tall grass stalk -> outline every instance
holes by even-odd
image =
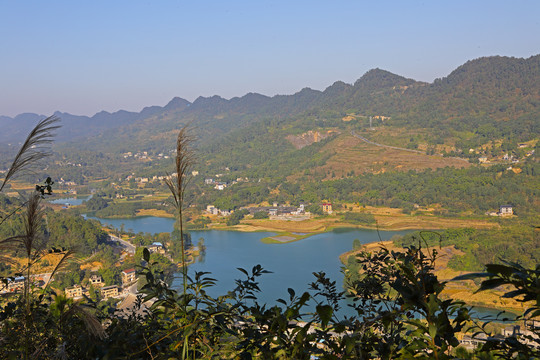
[[[191,170],[195,162],[195,154],[192,148],[194,138],[190,135],[190,130],[188,126],[184,126],[180,131],[177,138],[176,157],[175,166],[176,176],[167,176],[165,181],[172,194],[173,200],[173,205],[175,206],[177,219],[180,232],[181,252],[183,287],[183,292],[186,296],[187,288],[187,270],[185,254],[184,223],[183,225],[183,212],[185,208],[185,195],[186,189],[191,179]]]

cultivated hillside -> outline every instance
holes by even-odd
[[[84,159],[90,151],[113,157],[129,151],[146,151],[150,153],[165,153],[173,149],[177,130],[185,124],[190,124],[197,136],[200,155],[208,169],[226,167],[248,171],[251,175],[276,174],[289,176],[320,171],[325,176],[342,176],[349,171],[384,172],[394,170],[420,170],[427,167],[468,166],[460,159],[439,161],[422,154],[450,154],[456,157],[470,157],[472,148],[477,158],[485,152],[515,148],[517,143],[536,139],[540,131],[540,54],[526,59],[503,57],[489,57],[472,60],[459,67],[446,77],[428,84],[405,78],[380,69],[370,70],[352,85],[338,81],[322,92],[306,88],[293,95],[279,95],[271,97],[253,93],[227,100],[218,96],[200,97],[192,103],[176,97],[163,107],[154,106],[143,109],[140,113],[121,111],[114,113],[101,112],[91,117],[57,113],[63,120],[63,127],[58,133],[57,152]],[[3,131],[0,136],[1,143],[18,140],[40,116],[35,114],[23,114],[14,118],[0,117]],[[419,151],[409,154],[369,145],[353,136],[353,132],[380,143]],[[306,136],[309,132],[332,135],[317,138],[299,149],[290,138]]]

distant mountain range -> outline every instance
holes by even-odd
[[[140,112],[119,111],[112,113],[102,111],[90,117],[58,112],[54,114],[62,119],[62,127],[58,132],[57,143],[77,142],[78,146],[88,150],[117,151],[130,147],[151,148],[165,144],[169,148],[173,147],[175,131],[184,124],[190,124],[195,128],[201,144],[215,144],[236,131],[260,122],[265,122],[279,129],[287,128],[287,123],[292,124],[292,132],[331,125],[324,120],[340,118],[350,114],[366,116],[383,116],[392,119],[387,125],[402,127],[416,127],[457,131],[474,131],[482,126],[494,126],[496,134],[503,136],[510,134],[522,138],[538,133],[540,120],[540,54],[526,59],[494,56],[472,60],[459,67],[446,77],[429,84],[402,77],[380,69],[370,70],[352,85],[337,81],[322,92],[306,88],[292,95],[278,95],[271,97],[253,93],[227,100],[217,96],[198,98],[192,103],[180,98],[174,98],[165,107],[155,106],[146,107]],[[26,113],[13,117],[0,116],[0,142],[4,143],[21,141],[31,128],[43,115]]]

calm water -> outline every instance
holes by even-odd
[[[341,283],[340,265],[339,255],[352,249],[352,243],[354,239],[358,239],[363,243],[379,241],[379,236],[375,230],[346,230],[340,229],[335,231],[311,236],[300,241],[284,244],[267,244],[259,241],[264,238],[276,234],[269,232],[253,232],[249,233],[233,231],[191,231],[193,243],[197,243],[198,239],[202,237],[207,248],[204,261],[190,265],[189,271],[192,275],[196,271],[208,271],[219,280],[218,285],[210,292],[214,295],[223,294],[234,288],[234,280],[241,277],[241,273],[236,268],[241,267],[249,270],[258,263],[273,273],[264,275],[261,279],[261,289],[266,296],[265,300],[274,300],[287,295],[287,287],[291,287],[298,292],[306,290],[310,282],[314,280],[313,272],[323,271],[331,278]],[[118,228],[123,224],[126,230],[131,229],[135,232],[172,232],[174,220],[170,219],[153,217],[141,217],[130,219],[107,219],[95,218],[103,223]],[[379,232],[382,240],[387,240],[397,234],[403,234],[407,231],[392,231],[390,232]]]
[[[405,234],[410,231],[381,231],[358,229],[338,229],[331,232],[315,235],[296,242],[285,244],[266,244],[260,241],[263,237],[275,235],[269,232],[248,233],[232,231],[191,231],[192,239],[195,244],[202,237],[207,248],[204,261],[190,265],[188,274],[193,275],[195,271],[204,271],[211,272],[211,276],[219,280],[215,287],[208,289],[209,294],[213,296],[223,295],[234,288],[234,279],[244,279],[243,274],[236,268],[241,267],[249,271],[255,265],[260,264],[263,268],[273,272],[260,277],[260,287],[262,291],[259,295],[259,302],[273,304],[279,298],[288,299],[287,287],[293,288],[298,295],[307,290],[314,279],[313,272],[324,271],[336,284],[339,291],[341,289],[343,276],[340,272],[341,264],[339,255],[352,249],[353,239],[359,239],[362,244],[387,240],[393,236]],[[141,217],[126,219],[108,219],[94,218],[105,224],[118,228],[123,224],[126,230],[152,233],[169,232],[173,230],[174,219],[152,217]],[[499,312],[492,309],[476,308],[477,316],[494,316]],[[354,315],[344,303],[342,315]],[[181,280],[178,276],[172,284],[177,287],[181,287]]]
[[[123,224],[125,232],[126,231],[137,233],[141,232],[146,233],[151,233],[172,232],[175,220],[170,218],[164,218],[148,216],[122,219],[111,219],[91,217],[87,218],[99,220],[102,224],[111,226],[115,228],[120,229]]]
[[[74,198],[61,198],[50,201],[51,203],[58,204],[67,204],[70,206],[75,206],[80,205],[91,197],[91,194],[90,196],[86,196]]]

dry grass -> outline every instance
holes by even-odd
[[[168,213],[164,210],[152,209],[141,209],[136,212],[136,216],[151,216],[167,218],[174,218],[174,215]]]
[[[383,173],[387,171],[405,171],[414,170],[419,171],[430,168],[434,169],[448,166],[460,168],[472,165],[462,160],[414,153],[406,151],[385,148],[366,143],[359,139],[348,134],[343,134],[322,148],[321,152],[330,152],[334,154],[325,165],[314,169],[315,173],[321,172],[330,173],[334,172],[337,178],[345,176],[353,169],[356,174],[369,172],[376,173]]]
[[[81,270],[89,269],[89,270],[93,271],[97,271],[104,265],[100,262],[98,261],[94,261],[92,262],[88,262],[80,266]]]
[[[17,191],[28,191],[35,190],[35,184],[31,184],[20,181],[11,181],[10,184],[12,190]]]

